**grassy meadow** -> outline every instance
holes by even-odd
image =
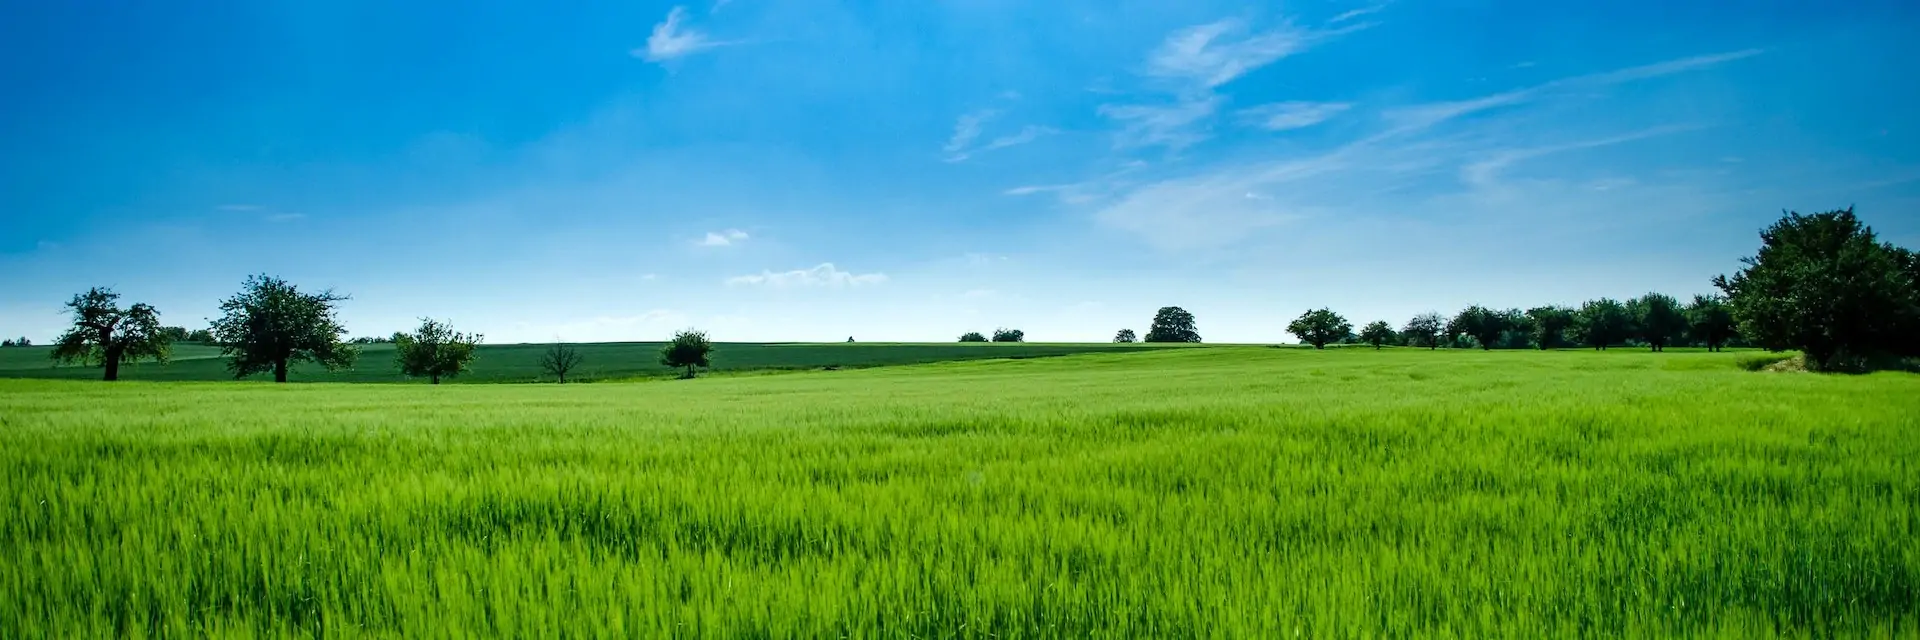
[[[1901,372],[1843,376],[1743,371],[1738,353],[1458,351],[1215,347],[616,384],[453,386],[0,380],[0,638],[131,636],[909,637],[913,638],[1495,636],[1906,636],[1920,632],[1920,376]]]

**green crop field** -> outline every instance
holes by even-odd
[[[1920,627],[1920,375],[1888,372],[1854,376],[1745,372],[1736,353],[1454,351],[1219,347],[615,384],[382,385],[0,380],[0,637],[198,636],[837,637],[1601,637],[1658,635],[1915,637]]]

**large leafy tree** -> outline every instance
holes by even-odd
[[[1401,332],[1406,339],[1409,346],[1427,346],[1431,349],[1437,348],[1440,334],[1445,330],[1446,320],[1436,312],[1429,312],[1417,315],[1409,320]]]
[[[104,381],[117,381],[121,362],[149,359],[163,362],[169,357],[170,341],[155,309],[145,303],[136,303],[123,310],[118,305],[119,295],[108,288],[95,287],[84,293],[75,295],[66,305],[72,316],[72,325],[56,342],[51,355],[56,361],[102,367]]]
[[[1687,321],[1680,303],[1673,297],[1658,293],[1648,293],[1626,303],[1634,334],[1649,345],[1651,351],[1663,351],[1665,346],[1682,338],[1687,328]]]
[[[1629,335],[1632,325],[1631,317],[1624,304],[1609,298],[1601,298],[1583,303],[1575,318],[1574,332],[1584,344],[1598,350],[1605,350],[1611,345],[1620,343]]]
[[[1113,339],[1113,343],[1133,343],[1137,342],[1137,338],[1135,332],[1130,329],[1120,329]]]
[[[1317,349],[1323,349],[1326,344],[1340,341],[1351,333],[1351,324],[1343,317],[1329,309],[1324,308],[1305,312],[1288,325],[1287,331],[1298,337],[1302,343],[1310,344]]]
[[[1197,343],[1202,341],[1197,331],[1194,316],[1182,308],[1174,306],[1160,308],[1153,319],[1148,332],[1144,338],[1144,342],[1164,342]]]
[[[432,384],[438,384],[442,378],[453,378],[466,371],[475,357],[477,345],[483,340],[483,335],[458,333],[447,323],[424,317],[420,327],[410,333],[401,334],[396,342],[396,361],[402,373],[411,377],[428,377]]]
[[[690,379],[695,377],[695,367],[711,367],[709,358],[713,348],[705,332],[689,329],[676,333],[670,342],[661,349],[661,365],[672,367],[685,367],[683,378]]]
[[[978,332],[967,332],[960,336],[958,341],[963,343],[972,342],[989,342],[988,338],[984,335]]]
[[[1724,292],[1741,336],[1769,350],[1798,349],[1805,354],[1809,369],[1833,369],[1853,360],[1885,352],[1907,351],[1908,339],[1900,334],[1916,313],[1917,298],[1911,260],[1901,249],[1879,242],[1871,228],[1861,222],[1850,208],[1808,215],[1791,212],[1761,232],[1762,244],[1756,256],[1742,258],[1744,267],[1731,276],[1715,276],[1713,283]]]
[[[1473,337],[1480,345],[1483,350],[1489,350],[1498,345],[1502,335],[1508,328],[1507,316],[1500,312],[1475,305],[1463,310],[1449,322],[1447,332],[1450,336],[1457,335],[1465,335]]]
[[[1391,343],[1395,338],[1395,333],[1387,322],[1377,320],[1365,326],[1358,336],[1365,342],[1373,346],[1378,350],[1385,344]]]
[[[359,353],[344,341],[346,330],[337,319],[335,305],[349,298],[329,290],[303,294],[296,286],[276,277],[259,275],[247,277],[241,292],[221,303],[222,317],[212,324],[213,337],[228,359],[228,369],[238,378],[271,371],[276,383],[286,383],[290,364],[310,361],[331,370],[350,367]]]
[[[992,339],[993,342],[1024,342],[1024,331],[1016,329],[998,328],[993,332]]]
[[[1531,322],[1531,338],[1535,346],[1543,350],[1560,346],[1565,340],[1566,331],[1573,326],[1576,312],[1572,309],[1560,306],[1548,305],[1527,310],[1526,315]]]
[[[1688,325],[1687,333],[1691,339],[1704,345],[1711,351],[1719,351],[1734,335],[1735,323],[1723,297],[1708,295],[1696,295],[1684,311]]]

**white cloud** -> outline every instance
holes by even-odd
[[[1016,134],[997,138],[993,140],[979,150],[981,152],[1010,147],[1028,143],[1045,136],[1054,134],[1059,131],[1050,127],[1029,125]]]
[[[781,272],[764,271],[760,274],[738,276],[727,279],[726,284],[733,286],[763,286],[777,288],[819,287],[846,287],[881,284],[887,281],[887,276],[881,273],[859,274],[840,270],[831,263],[823,263],[812,268]]]
[[[1689,57],[1611,71],[1565,78],[1534,86],[1502,92],[1468,100],[1432,103],[1389,110],[1383,115],[1397,127],[1388,133],[1402,133],[1414,131],[1467,115],[1528,102],[1568,89],[1590,88],[1653,78],[1700,69],[1761,54],[1760,48],[1737,51]]]
[[[1148,57],[1148,75],[1196,83],[1202,88],[1211,89],[1284,57],[1304,50],[1326,35],[1321,33],[1288,25],[1266,31],[1248,34],[1246,25],[1238,20],[1230,19],[1183,29],[1172,34]]]
[[[687,18],[687,12],[684,6],[675,6],[661,23],[655,25],[644,49],[635,49],[631,54],[651,62],[660,63],[708,49],[735,43],[711,40],[705,33],[683,25]]]
[[[1121,123],[1122,129],[1115,135],[1115,148],[1158,146],[1180,149],[1206,139],[1209,135],[1201,125],[1213,115],[1221,100],[1218,96],[1208,95],[1202,98],[1182,100],[1170,105],[1104,105],[1099,108],[1099,114]]]
[[[736,229],[728,229],[720,232],[707,232],[702,240],[697,242],[698,246],[713,247],[720,247],[731,246],[737,243],[746,241],[750,237],[746,232]]]
[[[948,155],[948,161],[955,162],[966,159],[969,155],[966,150],[981,134],[985,124],[1000,113],[996,109],[984,109],[960,115],[957,119],[953,132],[943,149]]]
[[[1379,12],[1385,9],[1386,5],[1378,5],[1351,10],[1342,13],[1335,16],[1329,20],[1329,24],[1336,24]]]
[[[1280,131],[1308,127],[1322,122],[1350,109],[1351,103],[1289,101],[1256,106],[1244,109],[1237,112],[1243,121],[1271,131]]]

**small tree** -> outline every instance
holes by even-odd
[[[1683,312],[1688,322],[1687,334],[1690,339],[1703,345],[1711,351],[1718,351],[1734,336],[1734,321],[1724,299],[1718,296],[1697,294]]]
[[[968,332],[960,336],[959,341],[963,343],[976,342],[984,343],[989,341],[986,336],[978,332]]]
[[[1360,338],[1368,344],[1372,345],[1378,350],[1385,344],[1392,342],[1395,338],[1395,333],[1389,324],[1384,321],[1377,320],[1365,326],[1360,334]]]
[[[564,343],[556,343],[549,346],[542,356],[540,365],[543,372],[557,377],[559,383],[564,384],[568,373],[578,367],[582,360],[580,354],[572,347]]]
[[[1112,341],[1115,343],[1133,343],[1137,342],[1136,334],[1130,329],[1121,329],[1116,334]]]
[[[438,384],[441,378],[454,378],[467,369],[475,357],[476,346],[484,339],[480,334],[465,334],[454,331],[449,324],[429,318],[423,318],[420,327],[411,333],[402,334],[396,344],[396,361],[402,373],[411,377],[429,377],[431,384]]]
[[[1565,307],[1549,305],[1530,309],[1525,312],[1531,324],[1531,339],[1539,349],[1544,350],[1560,346],[1564,342],[1566,332],[1574,323],[1575,311]]]
[[[1597,350],[1604,350],[1611,345],[1619,343],[1627,337],[1631,328],[1631,318],[1625,306],[1615,300],[1608,298],[1602,298],[1584,303],[1576,316],[1574,331],[1585,345],[1590,346]]]
[[[1686,318],[1678,301],[1670,296],[1658,293],[1649,293],[1626,302],[1632,333],[1647,343],[1652,351],[1663,351],[1666,345],[1682,338],[1687,327]]]
[[[1439,336],[1444,329],[1446,322],[1438,313],[1430,312],[1417,315],[1406,324],[1401,333],[1406,339],[1409,346],[1428,346],[1430,350],[1437,348]]]
[[[1791,212],[1761,232],[1762,245],[1756,256],[1741,259],[1745,266],[1731,277],[1717,275],[1712,282],[1724,292],[1741,336],[1770,350],[1799,349],[1805,354],[1809,369],[1832,369],[1854,359],[1886,352],[1910,351],[1911,338],[1900,335],[1920,308],[1910,255],[1899,248],[1878,242],[1872,229],[1861,222],[1850,208],[1808,215]]]
[[[119,367],[122,362],[149,359],[165,363],[170,353],[170,343],[158,320],[158,312],[152,307],[143,303],[137,303],[124,310],[117,306],[119,295],[108,288],[95,287],[82,294],[76,294],[66,305],[72,312],[72,325],[56,342],[50,357],[59,362],[78,363],[104,368],[103,381],[118,380]],[[26,346],[27,340],[22,337],[15,346]]]
[[[1171,306],[1158,309],[1144,340],[1146,342],[1200,343],[1201,338],[1197,331],[1194,316],[1180,307]]]
[[[1326,344],[1340,340],[1351,333],[1351,326],[1346,319],[1326,308],[1306,312],[1288,325],[1287,331],[1298,337],[1301,342],[1313,345],[1315,349],[1323,349]]]
[[[997,328],[993,333],[992,338],[992,342],[1024,342],[1024,331],[1016,329]]]
[[[695,378],[695,367],[710,367],[709,356],[713,348],[705,332],[688,329],[676,333],[671,340],[661,351],[661,364],[671,367],[685,367],[684,379]]]
[[[298,362],[315,362],[330,370],[350,367],[359,353],[342,339],[347,330],[337,321],[335,305],[349,298],[327,290],[316,293],[302,293],[294,286],[278,278],[260,275],[247,278],[240,293],[222,302],[223,317],[213,322],[212,333],[229,362],[228,367],[236,378],[271,371],[277,384],[286,382],[290,364]]]

